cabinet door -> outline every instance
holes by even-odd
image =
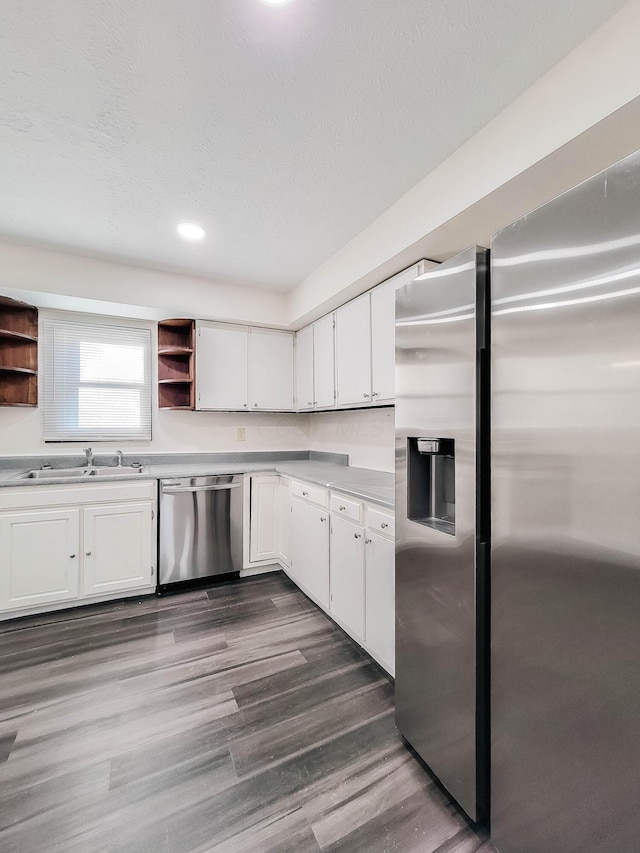
[[[46,603],[77,599],[79,590],[79,511],[75,509],[59,510],[38,510],[0,514],[0,604],[1,609],[26,608]]]
[[[364,577],[365,548],[364,541],[364,528],[332,513],[331,519],[330,588],[330,611],[361,641],[364,636],[364,610],[365,600]]]
[[[277,555],[276,532],[276,514],[279,480],[277,475],[251,476],[250,544],[250,562],[258,562],[275,560]]]
[[[395,542],[373,532],[367,532],[366,550],[365,603],[366,620],[365,631],[365,643],[393,676],[395,659]]]
[[[372,357],[372,401],[377,403],[382,402],[393,402],[395,394],[395,304],[396,282],[392,280],[373,289],[370,294],[371,300],[371,335]]]
[[[337,401],[339,406],[347,406],[371,403],[371,347],[370,302],[369,293],[336,310],[336,350],[337,382]]]
[[[313,324],[313,344],[314,354],[313,358],[314,370],[314,399],[316,408],[325,408],[334,407],[336,402],[335,375],[335,341],[334,314],[329,314]]]
[[[249,336],[249,407],[253,409],[280,410],[292,410],[294,406],[293,372],[294,360],[293,333],[273,330],[251,328]]]
[[[295,375],[296,399],[296,409],[301,410],[309,410],[314,408],[314,326],[309,326],[296,333]]]
[[[289,482],[287,478],[280,477],[278,485],[277,494],[276,529],[277,557],[284,566],[290,566],[290,546],[291,524],[291,500],[289,486]]]
[[[83,547],[84,551],[83,592],[85,596],[97,595],[151,585],[155,573],[152,560],[153,519],[151,502],[117,504],[97,507],[87,507],[83,509]]]
[[[247,384],[248,366],[248,327],[225,324],[215,324],[201,323],[198,327],[198,333],[196,339],[196,409],[205,409],[242,410],[248,408]]]
[[[308,504],[296,497],[292,497],[291,530],[291,577],[324,608],[328,610],[329,600],[329,513]]]

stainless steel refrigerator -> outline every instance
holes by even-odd
[[[488,467],[487,250],[474,246],[398,291],[396,308],[396,719],[400,732],[474,822],[486,817],[487,773],[486,669],[487,659],[486,578],[489,530]]]
[[[492,840],[503,853],[632,853],[640,848],[640,160],[639,152],[501,231],[492,241],[492,662]]]

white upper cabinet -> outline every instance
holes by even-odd
[[[196,408],[202,410],[292,410],[294,406],[293,399],[293,334],[285,331],[250,328],[246,326],[199,321],[196,343]]]
[[[336,400],[335,375],[335,350],[334,315],[330,313],[313,324],[314,372],[315,408],[330,408],[335,406]]]
[[[393,402],[395,395],[395,297],[397,286],[395,280],[391,280],[373,289],[370,294],[371,302],[372,376],[372,402],[376,403],[387,402]]]
[[[330,313],[311,325],[304,328],[296,334],[296,402],[298,411],[333,408],[336,402],[335,379],[335,354],[334,315]]]
[[[215,409],[240,410],[248,408],[248,327],[217,323],[199,322],[196,343],[196,409]]]
[[[261,410],[294,410],[294,337],[292,332],[264,329],[250,328],[249,333],[248,382],[249,386],[249,408]]]
[[[371,342],[370,297],[367,293],[336,310],[336,352],[337,374],[337,402],[340,407],[359,405],[371,403]]]
[[[308,326],[296,333],[296,360],[295,364],[296,380],[296,405],[298,410],[310,410],[314,408],[314,326]]]

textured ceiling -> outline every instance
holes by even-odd
[[[238,280],[281,289],[293,287],[385,210],[620,7],[625,0],[295,0],[279,8],[250,0],[4,0],[0,4],[0,237],[56,247],[230,281]],[[202,222],[209,235],[203,244],[185,244],[174,234],[177,220]]]

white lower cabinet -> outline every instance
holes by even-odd
[[[291,518],[291,558],[290,575],[296,583],[325,609],[329,608],[329,513],[293,495]]]
[[[284,568],[290,566],[290,542],[291,520],[291,501],[288,478],[284,477],[279,477],[277,492],[276,515],[276,532],[277,554],[278,559]]]
[[[152,507],[150,502],[86,507],[82,510],[83,528],[83,592],[85,596],[97,595],[150,585],[152,581],[153,560],[151,551]]]
[[[254,563],[274,561],[277,559],[277,518],[276,520],[279,477],[275,475],[266,475],[252,476],[250,480],[250,562]]]
[[[156,527],[155,522],[155,483],[150,480],[128,484],[44,486],[0,490],[0,610],[11,616],[44,609],[44,605],[79,604],[100,596],[105,598],[134,590],[151,591],[155,584]]]
[[[366,645],[372,653],[387,670],[393,674],[395,665],[395,544],[394,540],[367,529],[365,548],[365,628],[364,637]]]
[[[79,572],[80,556],[79,551],[80,513],[78,509],[39,509],[16,512],[5,512],[0,514],[0,608],[4,610],[33,607],[49,603],[76,599],[79,594]]]
[[[365,543],[364,528],[332,513],[331,520],[330,579],[330,611],[343,626],[360,641],[364,641],[365,625]]]
[[[288,489],[280,483],[279,517],[284,520],[277,535],[279,542],[290,541],[290,563],[287,562],[286,546],[279,545],[278,560],[292,580],[320,606],[381,665],[393,676],[395,656],[395,556],[393,512],[381,506],[365,503],[350,495],[291,479]]]

